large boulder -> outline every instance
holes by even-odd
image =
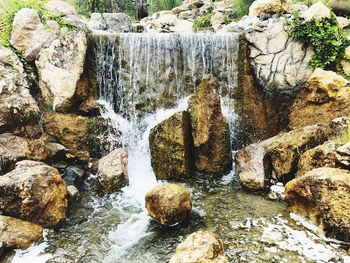
[[[350,215],[348,211],[350,204],[350,172],[341,169],[324,167],[315,169],[298,178],[291,181],[287,184],[285,190],[286,200],[289,206],[290,210],[308,218],[322,228],[327,235],[342,240],[350,241]]]
[[[11,216],[25,220],[50,228],[55,227],[61,223],[66,219],[67,203],[67,199],[68,195],[66,185],[62,179],[57,169],[40,162],[30,161],[22,161],[17,164],[15,169],[5,175],[0,177],[0,209],[4,215]]]
[[[123,13],[93,13],[91,16],[89,23],[89,28],[92,30],[105,30],[111,32],[119,32],[124,33],[131,32],[132,28],[132,22],[129,16]]]
[[[11,132],[20,127],[30,125],[34,125],[39,122],[39,108],[37,103],[30,93],[29,86],[22,64],[14,52],[7,48],[0,46],[0,105],[1,103],[0,112],[0,133],[7,132]]]
[[[69,111],[75,100],[80,100],[74,96],[80,92],[78,84],[83,72],[87,47],[87,41],[85,33],[80,31],[70,31],[65,33],[61,33],[60,37],[52,42],[47,48],[43,48],[39,53],[38,58],[35,62],[38,70],[39,78],[39,86],[46,103],[52,105],[54,110],[57,111],[64,112]]]
[[[306,22],[314,20],[330,19],[332,15],[331,11],[325,4],[320,1],[319,1],[309,7],[308,9],[301,13],[301,16],[304,20]]]
[[[0,215],[0,239],[4,246],[8,248],[15,248],[26,249],[31,246],[33,242],[37,241],[42,238],[43,230],[41,226],[22,220]]]
[[[127,150],[123,149],[117,149],[112,152],[106,156],[99,160],[98,167],[98,173],[99,181],[104,191],[108,193],[114,192],[119,190],[123,187],[128,183],[128,173],[127,168],[128,154]]]
[[[178,113],[177,113],[155,126],[150,132],[149,138],[151,158],[151,164],[157,179],[176,179],[188,177],[193,167],[193,144],[191,130],[190,118],[188,112],[183,111]]]
[[[293,2],[290,0],[255,0],[252,4],[249,9],[249,16],[263,16],[269,14],[276,14],[291,13],[293,10]]]
[[[328,123],[336,117],[348,116],[350,112],[350,86],[348,81],[341,76],[331,71],[326,71],[319,68],[313,72],[308,81],[307,86],[300,92],[290,109],[289,122],[289,126],[292,128],[315,124],[318,123]]]
[[[218,85],[215,79],[210,75],[205,77],[196,90],[194,95],[189,99],[189,111],[191,118],[192,133],[194,142],[195,160],[196,169],[201,172],[210,173],[223,173],[232,169],[232,158],[230,138],[230,130],[228,121],[222,114],[220,98],[218,91]]]
[[[58,37],[60,29],[58,23],[52,20],[47,21],[45,25],[42,23],[37,11],[34,9],[24,8],[17,12],[14,18],[12,26],[12,32],[10,42],[14,47],[23,52],[26,59],[30,61],[35,60],[39,52],[43,47],[47,47],[52,41]]]
[[[156,186],[152,189],[146,194],[145,201],[145,205],[148,211],[149,215],[163,225],[169,225],[173,224],[178,223],[188,218],[192,208],[192,201],[190,192],[186,189],[179,185],[175,184],[164,184]]]
[[[169,263],[198,263],[202,262],[211,263],[227,263],[229,262],[224,253],[224,248],[223,243],[219,237],[215,234],[208,231],[204,231],[200,230],[190,235],[181,243],[177,246],[175,254],[170,260]]]

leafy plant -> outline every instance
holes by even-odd
[[[161,11],[166,10],[170,10],[182,4],[182,1],[180,0],[151,0],[150,9],[150,13],[152,14]]]
[[[233,8],[235,12],[237,20],[238,19],[239,19],[243,17],[243,16],[248,14],[249,12],[249,8],[254,1],[255,0],[233,0]]]
[[[350,43],[346,38],[340,28],[334,14],[333,13],[331,19],[313,20],[304,23],[298,14],[296,13],[288,25],[288,31],[289,35],[301,42],[311,46],[313,48],[314,54],[309,65],[313,68],[334,69],[341,59],[345,58],[345,49]]]
[[[200,28],[205,28],[210,27],[212,26],[211,19],[213,17],[214,13],[209,13],[195,20],[193,24],[193,30],[196,31]]]

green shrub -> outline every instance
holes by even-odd
[[[334,13],[331,19],[314,20],[303,23],[298,14],[294,14],[293,19],[288,24],[288,32],[290,36],[301,42],[311,46],[313,48],[314,54],[309,65],[313,68],[334,69],[341,59],[345,58],[345,49],[350,43],[349,39],[348,41],[339,26]]]
[[[210,27],[212,26],[211,19],[213,17],[214,13],[209,13],[195,20],[193,24],[193,30],[196,31],[200,28],[205,28]]]
[[[233,0],[233,8],[235,12],[236,16],[237,19],[241,19],[243,16],[248,14],[249,12],[249,8],[254,1],[255,0]]]
[[[161,11],[166,10],[170,10],[182,4],[182,1],[180,0],[151,0],[150,9],[150,13],[152,14]]]

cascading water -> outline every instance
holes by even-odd
[[[150,129],[163,120],[178,111],[186,109],[188,97],[205,74],[210,73],[216,76],[220,85],[223,103],[223,112],[230,119],[232,136],[234,141],[236,120],[231,96],[237,84],[237,70],[239,46],[239,35],[201,34],[111,34],[99,33],[91,37],[95,51],[97,83],[99,87],[102,116],[110,123],[111,135],[109,148],[104,150],[108,153],[118,146],[119,134],[129,153],[129,185],[117,193],[100,197],[95,190],[95,176],[91,175],[87,182],[80,201],[72,205],[68,221],[59,232],[48,231],[44,242],[23,252],[18,251],[13,262],[77,262],[154,263],[167,262],[179,242],[187,235],[199,229],[208,229],[219,234],[224,241],[227,255],[232,262],[328,262],[332,259],[346,262],[347,258],[340,253],[335,246],[328,245],[313,233],[295,223],[285,211],[282,203],[268,201],[261,197],[245,193],[235,181],[234,172],[217,179],[202,175],[188,179],[183,185],[192,192],[193,210],[189,221],[170,227],[162,227],[150,220],[144,208],[144,198],[146,191],[158,183],[155,178],[150,163],[148,144],[148,137]]]

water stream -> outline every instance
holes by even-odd
[[[343,251],[335,245],[328,244],[302,225],[304,221],[294,215],[290,216],[286,211],[283,203],[267,200],[260,196],[248,194],[242,190],[236,180],[234,171],[219,178],[214,178],[204,174],[199,174],[181,184],[191,191],[193,198],[193,210],[190,217],[186,222],[170,227],[161,227],[148,216],[144,206],[144,197],[146,192],[155,185],[163,182],[156,180],[150,164],[148,137],[150,129],[163,120],[178,111],[186,109],[188,97],[194,90],[195,86],[205,74],[211,73],[217,77],[221,88],[223,111],[230,121],[233,141],[238,139],[235,134],[236,117],[230,95],[237,85],[238,35],[195,34],[191,35],[159,34],[99,34],[92,37],[95,46],[97,69],[97,80],[100,90],[100,98],[103,117],[109,120],[112,129],[122,134],[123,145],[129,150],[129,184],[119,192],[109,195],[101,195],[97,186],[96,175],[90,175],[86,181],[81,200],[70,206],[67,223],[58,231],[51,230],[46,231],[45,240],[25,251],[17,251],[13,262],[37,263],[44,262],[80,262],[149,263],[168,262],[177,245],[189,234],[200,229],[208,229],[220,235],[224,242],[229,262],[331,262],[350,262]],[[112,143],[106,151],[112,151],[117,145]]]

